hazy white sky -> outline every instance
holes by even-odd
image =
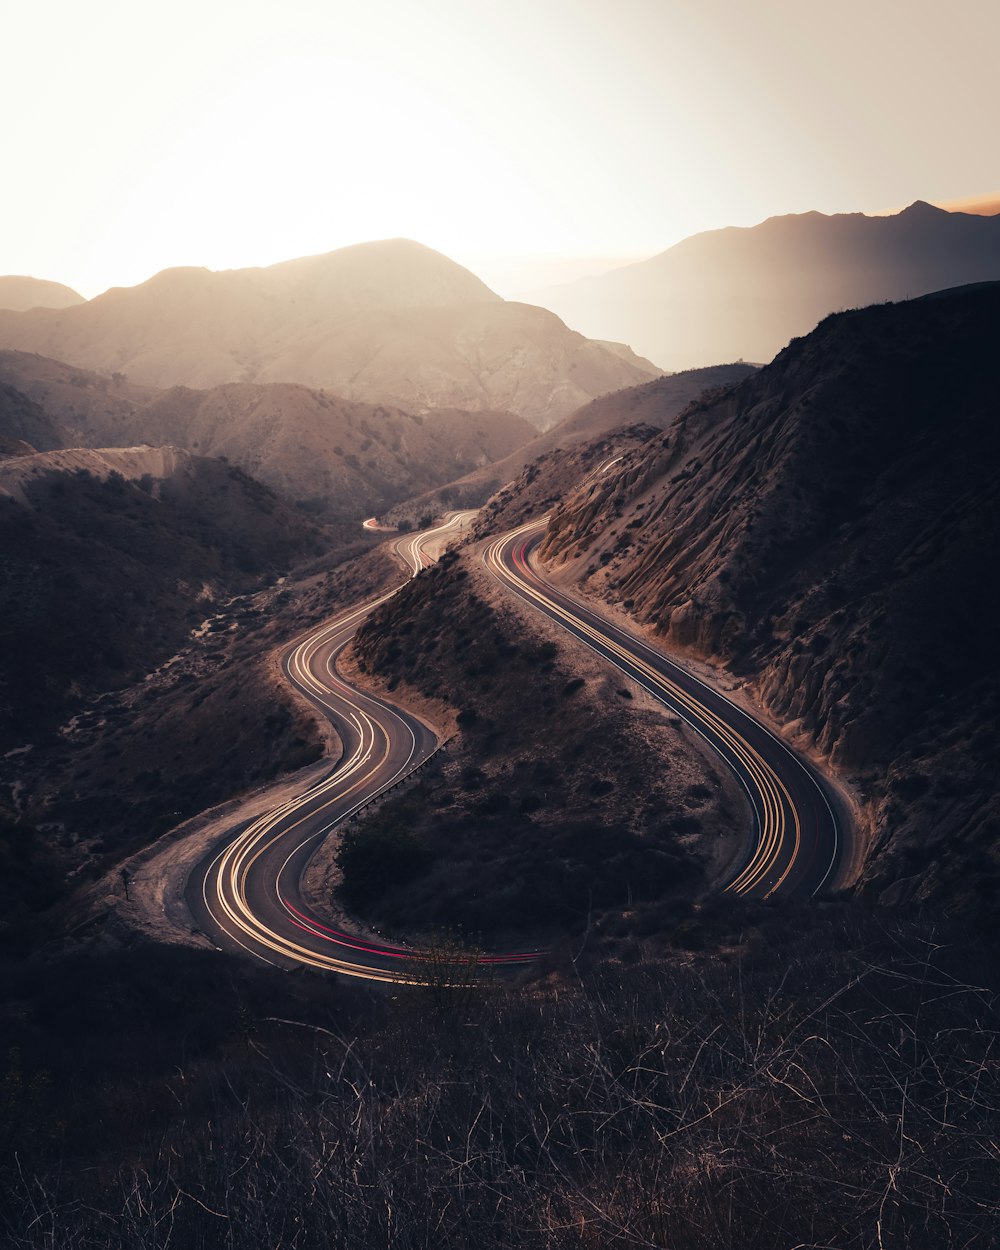
[[[701,229],[754,222],[781,212],[877,210],[918,199],[947,200],[1000,190],[1000,2],[994,0],[565,0],[23,0],[5,0],[3,22],[0,273],[25,273],[66,282],[90,296],[111,285],[132,284],[171,264],[220,268],[269,263],[379,237],[417,238],[496,280],[495,256],[535,256],[628,258],[650,255]]]

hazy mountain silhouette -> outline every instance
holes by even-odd
[[[60,309],[83,303],[84,297],[72,289],[59,283],[26,276],[0,276],[0,309],[19,311],[41,308]]]
[[[864,798],[861,816],[868,854],[862,882],[887,901],[931,897],[971,913],[995,899],[1000,885],[995,759],[1000,701],[995,636],[1000,600],[992,569],[1000,539],[997,470],[1000,459],[995,350],[1000,313],[1000,282],[832,316],[749,379],[711,403],[694,406],[609,473],[570,495],[553,514],[542,554],[595,592],[625,606],[676,645],[737,668],[778,721],[853,775]]]
[[[81,306],[58,311],[0,312],[0,346],[32,351],[101,372],[127,374],[131,381],[147,385],[208,387],[231,382],[292,382],[332,390],[347,399],[396,404],[417,412],[438,408],[514,411],[542,429],[595,396],[649,379],[660,371],[622,347],[590,342],[544,309],[504,301],[467,270],[437,252],[405,239],[360,245],[262,268],[220,272],[189,268],[166,270],[137,287],[113,289]]]
[[[113,379],[31,353],[0,352],[0,412],[0,433],[43,450],[70,447],[119,447],[139,444],[172,445],[203,455],[226,457],[289,499],[331,516],[358,519],[507,455],[531,439],[535,428],[513,413],[437,410],[421,416],[390,407],[353,402],[296,384],[230,384],[203,390],[179,387],[163,391]]]
[[[665,369],[676,369],[735,359],[767,361],[794,336],[806,334],[829,312],[890,300],[906,299],[944,288],[1000,278],[1000,217],[948,212],[919,201],[897,214],[873,218],[860,213],[828,216],[817,212],[771,218],[753,228],[729,228],[695,235],[647,261],[589,279],[534,293],[533,298],[591,336],[621,339]]]

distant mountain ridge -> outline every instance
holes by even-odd
[[[1000,279],[1000,217],[950,212],[920,201],[891,216],[807,213],[773,217],[751,228],[734,227],[697,234],[649,260],[596,277],[533,293],[533,298],[594,338],[622,339],[666,369],[680,369],[735,359],[769,361],[791,338],[808,333],[828,313],[889,300],[900,300],[977,281]]]
[[[0,310],[23,311],[38,307],[59,309],[85,303],[84,297],[71,288],[59,283],[27,276],[3,275],[0,279]]]
[[[1000,315],[1000,282],[832,315],[753,376],[709,402],[693,406],[604,475],[564,496],[553,512],[541,553],[562,576],[623,607],[675,646],[724,664],[791,735],[845,769],[857,785],[861,803],[863,890],[887,903],[933,899],[971,919],[1000,907],[1000,803],[995,786],[1000,700],[995,637],[1000,598],[993,569],[999,539],[998,478],[1000,459],[995,352]]]
[[[295,383],[336,392],[345,399],[401,406],[418,413],[438,408],[513,411],[543,430],[595,396],[651,379],[661,371],[620,344],[608,346],[585,339],[547,310],[504,301],[469,271],[435,251],[404,239],[363,244],[263,268],[217,272],[191,268],[166,270],[137,287],[113,289],[76,308],[0,313],[0,346],[34,352],[106,374],[121,373],[140,385],[207,387],[229,383]]]

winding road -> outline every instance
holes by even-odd
[[[746,791],[754,814],[754,827],[742,862],[724,888],[737,894],[767,897],[778,891],[788,895],[815,895],[835,884],[845,848],[844,832],[824,780],[784,742],[742,708],[649,645],[605,619],[587,605],[544,579],[530,558],[544,531],[544,520],[531,523],[489,544],[482,557],[486,566],[508,589],[564,628],[619,669],[690,726],[720,755]]]
[[[346,932],[313,913],[302,894],[301,876],[322,839],[338,824],[405,777],[439,748],[435,735],[422,721],[396,705],[348,685],[336,671],[336,660],[364,619],[401,588],[346,612],[288,647],[281,658],[285,677],[334,723],[344,747],[336,768],[306,792],[231,834],[229,840],[201,861],[189,878],[186,897],[196,925],[221,948],[243,951],[282,968],[306,966],[382,982],[421,981],[426,975],[425,957],[415,950]],[[490,543],[482,556],[487,569],[513,593],[573,634],[688,723],[722,758],[743,785],[755,817],[744,857],[725,888],[739,894],[763,897],[776,893],[812,896],[836,884],[845,837],[823,779],[770,730],[716,690],[544,578],[530,559],[545,524],[539,520]],[[393,547],[413,577],[430,564],[474,513],[455,513],[436,529],[397,539]],[[528,963],[538,952],[485,955],[479,962],[502,966]]]
[[[198,864],[187,882],[186,899],[197,926],[221,948],[244,951],[278,967],[308,966],[372,980],[391,982],[421,980],[426,960],[418,951],[342,931],[313,913],[302,894],[301,877],[311,857],[329,831],[410,773],[439,747],[435,735],[422,721],[393,704],[347,685],[335,670],[336,659],[368,614],[398,592],[400,587],[347,612],[288,647],[281,658],[285,677],[334,723],[343,744],[341,759],[330,773],[303,794],[250,823]],[[457,512],[435,529],[397,540],[394,549],[414,576],[430,564],[473,514]],[[530,961],[535,952],[481,957],[480,964],[515,964]]]

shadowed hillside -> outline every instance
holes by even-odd
[[[997,502],[1000,453],[994,349],[1000,317],[1000,285],[995,284],[829,317],[810,337],[795,341],[769,366],[715,402],[695,406],[605,476],[579,490],[554,512],[542,554],[567,576],[634,612],[675,647],[688,648],[743,673],[778,721],[860,780],[869,844],[862,885],[884,901],[933,898],[975,911],[996,906],[1000,883],[1000,822],[994,787],[999,702],[994,633],[1000,605],[992,566],[1000,532]]]
[[[142,678],[147,669],[168,658],[213,604],[285,571],[290,564],[320,552],[332,537],[237,468],[170,449],[49,452],[0,461],[0,548],[4,573],[0,581],[0,750],[43,741],[57,725],[102,690]]]
[[[48,450],[62,445],[63,432],[43,408],[14,387],[0,381],[0,455],[19,455],[41,450]]]

